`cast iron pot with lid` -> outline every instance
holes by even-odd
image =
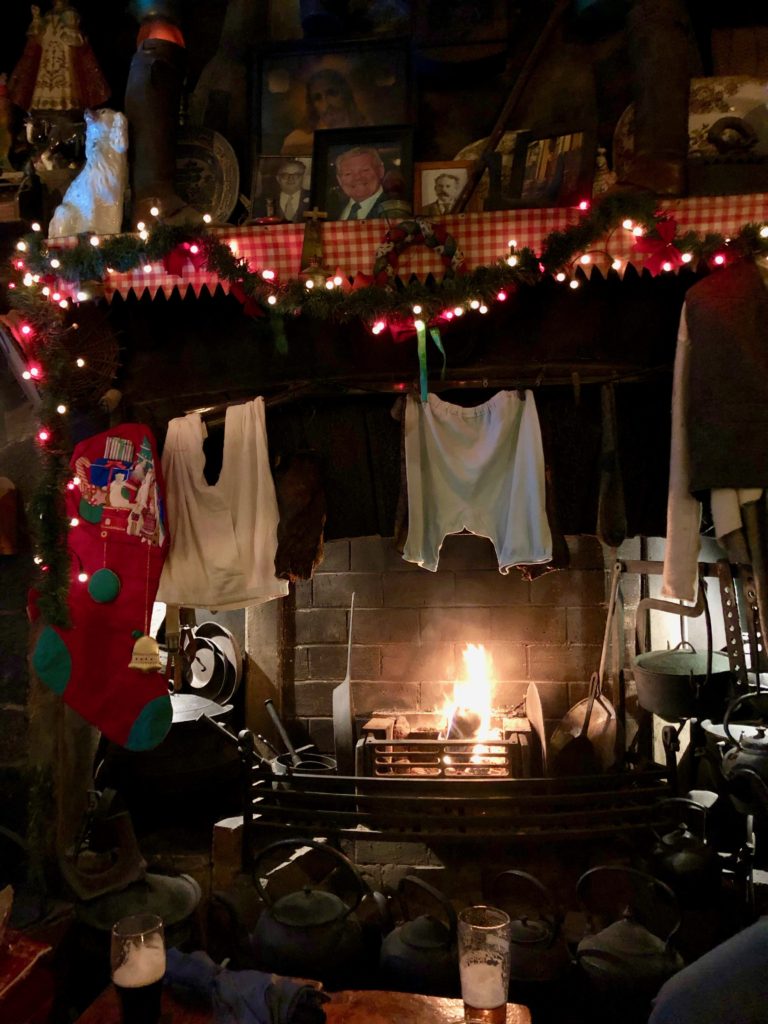
[[[257,855],[253,869],[254,884],[265,905],[251,937],[258,969],[284,975],[317,979],[330,988],[354,987],[365,965],[366,953],[361,924],[354,912],[367,892],[367,887],[351,861],[328,844],[302,838],[281,840],[267,846]],[[275,898],[262,874],[269,857],[274,867],[280,862],[273,856],[279,852],[285,862],[304,848],[311,848],[325,855],[330,862],[321,878],[327,878],[340,888],[342,881],[349,881],[352,895],[345,901],[337,892],[309,885]],[[315,877],[320,869],[317,857],[308,869]]]
[[[639,654],[634,657],[633,670],[639,705],[668,721],[690,718],[706,718],[719,719],[725,709],[732,683],[728,655],[713,651],[711,620],[703,582],[700,581],[697,605],[690,609],[675,603],[646,598],[638,604],[636,622]],[[687,640],[682,640],[671,650],[646,651],[645,611],[650,608],[666,611],[681,616],[693,616],[704,612],[707,635],[707,652],[698,652]]]
[[[456,997],[460,989],[459,981],[457,943],[457,918],[453,906],[444,894],[416,876],[404,876],[398,887],[397,896],[405,920],[385,937],[381,948],[379,964],[381,980],[392,990],[448,997]],[[428,913],[415,914],[414,903],[425,903],[423,896],[427,897]],[[416,899],[409,903],[409,891]]]

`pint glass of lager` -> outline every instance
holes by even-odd
[[[481,905],[468,908],[458,914],[458,948],[461,988],[464,1005],[464,1016],[466,1024],[505,1024],[507,996],[510,972],[510,948],[511,924],[509,916],[503,911],[494,907]]]
[[[163,924],[161,917],[150,914],[138,914],[121,919],[113,926],[111,936],[111,977],[120,998],[123,1016],[123,1024],[158,1024],[160,1017],[162,984],[166,963]]]

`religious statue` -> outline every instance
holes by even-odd
[[[52,9],[42,16],[40,6],[31,5],[32,20],[28,29],[25,49],[9,80],[8,95],[15,104],[27,111],[61,111],[82,110],[103,104],[109,96],[110,90],[87,40],[80,30],[80,19],[77,10],[65,0],[54,0]]]

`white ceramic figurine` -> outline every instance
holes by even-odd
[[[128,166],[127,162],[128,132],[127,119],[122,113],[108,109],[85,110],[86,134],[86,164],[69,186],[61,203],[57,206],[48,228],[48,237],[59,237],[90,231],[99,234],[119,233],[122,225],[124,192],[127,184]]]

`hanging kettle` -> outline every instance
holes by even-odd
[[[721,767],[723,775],[728,782],[732,803],[741,813],[748,814],[760,810],[768,810],[768,734],[765,724],[765,712],[768,708],[768,699],[765,695],[753,694],[742,694],[729,704],[722,722],[725,735],[732,746],[724,753]],[[731,722],[736,709],[747,701],[751,703],[760,716],[760,725],[732,727]]]
[[[258,969],[279,974],[321,980],[328,988],[349,987],[364,968],[365,954],[361,925],[354,913],[366,892],[365,883],[354,866],[344,855],[325,843],[300,838],[281,840],[266,847],[257,855],[253,868],[255,885],[265,905],[251,937]],[[341,878],[337,874],[340,867],[351,881],[352,898],[347,903],[336,892],[307,885],[300,889],[275,898],[258,869],[278,851],[285,853],[284,860],[306,847],[319,851],[333,863],[322,876],[338,884]],[[313,875],[317,875],[318,859],[313,859],[311,869]]]
[[[683,966],[683,960],[669,942],[680,926],[681,918],[675,894],[664,882],[636,869],[619,866],[600,866],[587,871],[577,880],[576,895],[587,909],[591,919],[597,908],[604,912],[624,903],[619,918],[595,934],[588,934],[577,945],[577,960],[595,993],[614,1014],[620,1010],[634,1020],[636,1015],[646,1021],[650,1002],[662,984]],[[664,933],[663,939],[649,926],[652,917],[656,929]]]
[[[657,841],[651,853],[650,862],[651,871],[658,878],[667,883],[677,896],[682,905],[691,906],[699,902],[701,897],[716,890],[721,872],[720,862],[716,852],[705,840],[707,808],[691,799],[674,797],[661,802],[658,809],[674,817],[678,824],[669,831],[657,835]]]
[[[542,982],[554,980],[563,976],[569,967],[570,959],[560,932],[562,918],[550,893],[539,880],[524,871],[511,869],[500,872],[491,883],[491,898],[494,904],[507,912],[511,919],[510,982],[513,987],[516,982]]]
[[[379,962],[380,979],[387,989],[437,996],[454,997],[459,991],[458,957],[456,940],[457,920],[455,911],[449,900],[438,890],[417,877],[408,875],[402,878],[396,895],[405,921],[387,935],[382,944]],[[414,916],[408,893],[413,894],[413,890],[420,890],[416,895],[425,894],[435,912]]]

